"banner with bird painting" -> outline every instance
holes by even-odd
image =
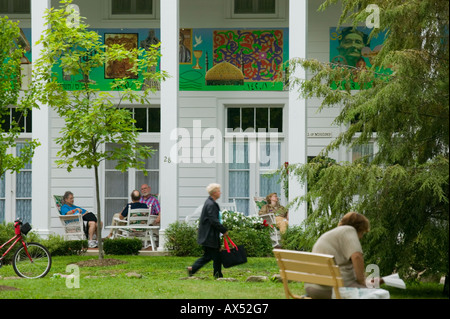
[[[229,29],[207,28],[182,28],[179,32],[179,53],[180,91],[280,91],[287,90],[286,71],[289,54],[289,28],[271,29]],[[110,28],[106,29],[93,29],[101,35],[105,45],[119,43],[131,48],[146,48],[161,41],[161,29],[152,29],[132,28],[127,29]],[[90,79],[100,91],[104,90],[109,91],[111,82],[116,78],[130,78],[128,60],[123,60],[108,64],[93,71]],[[55,70],[59,80],[67,91],[81,89],[84,80],[61,70]],[[134,87],[133,81],[129,81],[129,86],[117,89],[128,89],[137,90],[149,87],[160,90],[160,83],[150,81],[139,88]],[[25,34],[31,34],[31,29],[25,29]],[[27,52],[27,56],[31,56],[31,52]]]

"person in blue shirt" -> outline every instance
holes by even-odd
[[[94,238],[97,228],[97,218],[93,213],[89,212],[82,208],[74,205],[74,196],[72,192],[66,191],[63,197],[63,201],[64,205],[61,208],[61,215],[72,215],[81,214],[84,221],[87,221],[87,228],[88,244],[89,248],[93,248],[97,247],[98,243]]]

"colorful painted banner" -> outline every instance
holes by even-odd
[[[256,29],[248,30],[206,29],[180,29],[179,44],[180,91],[251,91],[255,90],[276,91],[285,90],[285,65],[289,59],[288,29]],[[144,48],[151,44],[160,43],[160,29],[93,29],[101,35],[103,40],[106,45],[121,43],[131,48],[138,47]],[[130,67],[125,60],[120,62],[115,62],[94,70],[90,77],[96,88],[102,91],[110,91],[114,78],[122,78],[130,75],[127,71]],[[84,78],[64,73],[62,69],[54,68],[57,78],[66,90],[77,90],[82,87]],[[144,87],[149,86],[159,89],[161,83],[145,83]],[[23,29],[27,37],[31,37],[31,29]],[[129,80],[127,88],[135,89],[133,82]],[[27,52],[27,56],[31,61],[31,52]]]
[[[214,63],[217,64],[226,61],[243,70],[245,81],[258,82],[274,82],[282,80],[283,62],[283,30],[261,31],[231,30],[233,31],[213,31],[213,37]]]
[[[211,29],[192,29],[192,43],[181,43],[187,47],[192,46],[192,63],[180,63],[180,90],[189,91],[245,91],[256,90],[279,91],[285,89],[285,64],[288,60],[288,34],[288,29],[270,30],[243,30]]]
[[[372,66],[373,60],[382,48],[386,34],[382,33],[375,38],[369,40],[369,36],[372,29],[364,27],[342,27],[339,29],[333,26],[330,30],[330,62],[336,65],[347,66],[355,69],[368,69]],[[357,82],[357,78],[354,78],[351,84],[352,89],[358,90],[361,86]],[[390,70],[384,70],[385,73],[390,73]],[[336,84],[334,88],[338,88]]]

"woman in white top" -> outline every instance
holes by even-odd
[[[365,273],[363,253],[360,241],[365,233],[369,232],[370,228],[370,224],[367,218],[360,214],[353,212],[349,212],[342,218],[337,227],[323,234],[317,241],[313,247],[312,252],[317,253],[333,255],[336,263],[339,267],[343,278],[345,287],[351,287],[366,288],[364,271]],[[332,295],[332,287],[305,283],[305,289],[308,296],[314,299],[331,299]]]

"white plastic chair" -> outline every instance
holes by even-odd
[[[185,217],[185,222],[189,224],[193,224],[200,218],[202,210],[204,205],[201,205],[196,208],[192,214]],[[235,201],[233,198],[233,202],[225,203],[217,202],[222,212],[223,211],[231,211],[235,212],[237,210]]]

